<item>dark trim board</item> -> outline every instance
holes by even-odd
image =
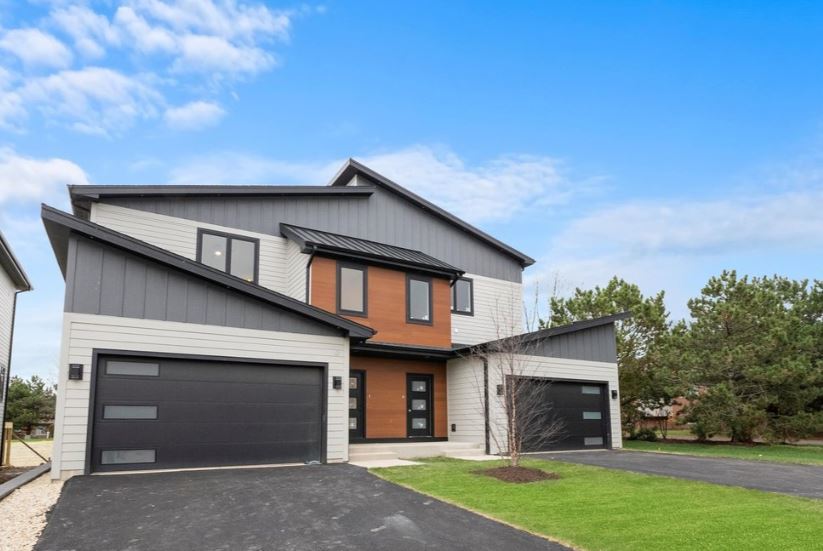
[[[148,358],[175,360],[186,360],[206,362],[222,362],[241,363],[265,366],[290,366],[322,369],[320,453],[321,462],[326,463],[328,459],[327,455],[328,427],[328,389],[329,375],[328,364],[320,362],[308,362],[285,360],[276,360],[264,358],[241,358],[226,356],[215,356],[192,354],[168,353],[133,350],[103,349],[94,348],[92,352],[92,361],[89,371],[90,383],[89,406],[88,410],[84,474],[92,474],[92,466],[94,443],[94,418],[96,409],[97,385],[101,357]]]

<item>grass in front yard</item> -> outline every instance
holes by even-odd
[[[823,465],[823,446],[806,445],[802,446],[784,445],[758,445],[750,446],[715,444],[651,442],[624,440],[624,448],[632,450],[672,453],[717,457],[727,457],[741,459],[815,465]]]
[[[823,502],[757,491],[558,462],[527,460],[522,465],[558,473],[561,479],[523,484],[512,484],[469,472],[482,467],[491,467],[497,464],[439,458],[425,460],[425,465],[375,469],[371,471],[385,479],[578,548],[594,550],[681,549],[765,549],[798,550],[823,549]]]

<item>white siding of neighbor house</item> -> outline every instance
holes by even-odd
[[[4,270],[0,267],[0,368],[4,368],[6,373],[6,377],[10,377],[8,361],[11,344],[14,304],[14,300],[16,289],[15,284]],[[0,428],[2,428],[2,424],[5,400],[3,400],[3,395],[5,391],[5,383],[3,380],[4,386],[0,388]]]
[[[477,358],[462,358],[449,361],[447,369],[447,381],[449,425],[456,424],[456,431],[449,434],[450,440],[484,443],[485,438],[483,405],[479,397],[483,395],[483,361]],[[608,395],[612,448],[622,448],[619,399],[610,398],[611,390],[619,390],[617,364],[613,363],[535,356],[519,356],[517,367],[519,373],[528,376],[608,383]],[[493,355],[489,359],[488,377],[490,429],[497,434],[497,442],[505,443],[505,410],[501,399],[496,393],[497,384],[502,384],[503,374],[500,368],[500,358]],[[491,454],[499,453],[494,438],[490,438]]]
[[[349,347],[347,338],[266,331],[185,323],[71,313],[64,314],[53,456],[52,478],[66,478],[83,472],[85,465],[93,349],[201,355],[269,360],[316,362],[328,364],[327,456],[329,462],[348,461],[348,389],[333,390],[331,377],[340,376],[347,381],[349,370]],[[85,365],[83,381],[68,381],[68,366],[71,362]]]
[[[209,229],[226,233],[260,239],[259,275],[259,285],[305,301],[305,270],[298,275],[290,270],[300,271],[301,262],[305,268],[306,256],[297,252],[298,256],[291,258],[294,249],[289,249],[289,240],[276,236],[252,232],[229,227],[215,225],[102,203],[93,203],[90,218],[95,223],[146,242],[195,261],[197,254],[197,238],[198,228]],[[302,286],[296,286],[295,281],[302,276]]]
[[[523,333],[523,302],[522,287],[520,283],[469,274],[464,276],[473,279],[473,294],[474,316],[469,316],[452,313],[451,319],[452,327],[452,342],[471,345]]]

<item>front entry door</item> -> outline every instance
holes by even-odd
[[[349,380],[349,436],[350,440],[364,439],[365,435],[364,419],[364,398],[365,394],[364,389],[364,371],[351,370]]]
[[[432,384],[433,380],[432,375],[423,375],[407,374],[407,433],[409,438],[418,437],[430,437],[433,435],[432,428]]]

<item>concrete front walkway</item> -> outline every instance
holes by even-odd
[[[321,465],[313,466],[74,477],[65,484],[63,492],[35,549],[42,551],[99,549],[141,551],[198,549],[255,550],[451,550],[565,550],[562,546],[379,479],[366,470],[349,465]]]
[[[532,457],[632,471],[748,488],[810,498],[823,499],[823,467],[721,458],[715,458],[633,451],[612,450],[610,451],[589,452],[549,453],[533,455]]]

